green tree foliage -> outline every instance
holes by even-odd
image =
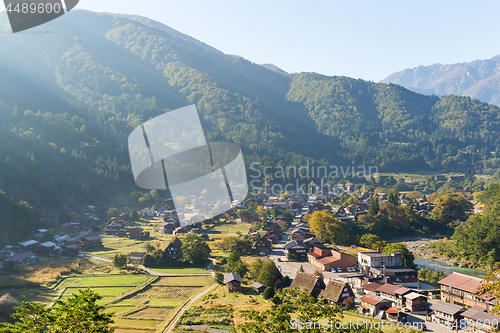
[[[267,300],[272,298],[273,296],[274,298],[275,291],[273,287],[266,287],[263,293],[263,298]]]
[[[16,309],[16,313],[13,316],[19,321],[14,324],[2,323],[0,332],[23,333],[57,333],[61,332],[106,333],[114,332],[114,328],[108,326],[113,322],[112,317],[113,313],[104,313],[104,307],[96,304],[103,297],[89,289],[81,290],[71,296],[66,300],[57,300],[55,305],[51,308],[47,309],[41,304],[24,302]]]
[[[434,219],[441,223],[448,223],[452,221],[458,221],[456,220],[464,221],[471,215],[473,211],[473,207],[472,203],[467,200],[463,195],[454,193],[436,193],[433,195],[429,196],[429,200],[436,205],[432,211],[432,215]]]
[[[133,208],[130,213],[129,215],[131,220],[133,221],[137,221],[139,219],[139,215],[136,209],[134,208]]]
[[[33,209],[25,201],[16,202],[12,199],[4,192],[0,189],[0,227],[2,231],[0,234],[0,245],[2,244],[6,245],[12,242],[16,242],[20,241],[33,231],[35,227],[33,212]]]
[[[128,256],[125,254],[115,254],[113,257],[113,265],[118,268],[122,269],[126,267],[127,265],[128,260]]]
[[[418,272],[418,279],[426,282],[429,283],[434,286],[439,286],[438,281],[446,277],[445,273],[439,270],[435,270],[433,271],[429,269],[425,268],[426,269],[420,269]]]
[[[119,212],[117,208],[110,208],[107,213],[107,216],[109,219],[115,217],[117,218],[119,216]]]
[[[193,234],[187,234],[182,240],[183,243],[181,249],[184,259],[190,263],[196,265],[201,264],[206,262],[209,256],[211,251],[208,245],[199,235]]]
[[[372,196],[370,196],[370,203],[368,211],[368,215],[373,216],[377,215],[379,211],[379,203],[378,199]]]
[[[273,260],[267,260],[265,261],[264,261],[258,277],[257,282],[267,286],[273,286],[280,273],[279,272]]]
[[[299,331],[304,331],[316,333],[323,332],[338,332],[339,328],[335,328],[335,323],[342,321],[343,316],[341,307],[329,305],[322,300],[316,298],[296,289],[285,289],[277,291],[275,296],[276,300],[269,309],[260,311],[252,310],[247,312],[243,312],[242,316],[247,320],[238,327],[242,333],[291,333]],[[342,330],[343,332],[378,333],[382,331],[367,328],[363,324],[361,327],[349,328]],[[319,322],[328,322],[328,328],[326,328],[310,325]]]
[[[1,50],[27,56],[25,63],[34,67],[41,62],[48,64],[46,77],[56,88],[38,84],[23,75],[3,71],[0,99],[0,171],[0,185],[15,202],[26,201],[38,216],[44,206],[55,208],[66,202],[72,207],[97,201],[113,201],[120,193],[130,193],[129,200],[139,208],[161,203],[159,192],[139,193],[133,179],[127,148],[127,138],[131,131],[142,123],[167,111],[195,103],[201,114],[208,142],[234,142],[242,148],[247,163],[260,162],[259,171],[267,166],[286,165],[298,167],[311,163],[324,166],[374,165],[384,172],[418,171],[422,170],[468,172],[467,182],[474,179],[468,175],[496,172],[500,167],[500,157],[490,155],[500,144],[500,108],[463,96],[424,96],[398,86],[340,77],[332,77],[311,73],[284,75],[236,57],[218,52],[192,41],[123,17],[82,13],[72,23],[94,22],[92,31],[76,31],[64,22],[60,23],[68,38],[56,39],[43,35],[38,43],[47,47],[34,49],[30,40],[19,40],[14,46],[0,40]],[[295,183],[296,176],[280,178],[267,177],[269,182]],[[321,175],[302,178],[299,185],[320,182]],[[369,228],[379,231],[382,220],[370,221]],[[263,215],[243,211],[241,215],[256,220]]]
[[[383,251],[384,254],[389,255],[390,255],[397,252],[401,253],[402,263],[402,265],[408,268],[415,269],[416,269],[416,265],[414,263],[414,255],[408,250],[407,246],[403,243],[389,243],[391,244],[387,244]]]
[[[264,261],[260,258],[256,258],[255,260],[251,262],[250,267],[250,275],[251,279],[256,280],[257,280],[260,274]]]
[[[252,245],[246,240],[245,239],[241,239],[240,237],[233,236],[231,237],[226,237],[222,242],[222,249],[227,252],[234,251],[232,250],[236,250],[241,254],[248,254],[251,249]]]
[[[380,249],[378,250],[382,250],[386,247],[386,242],[384,241],[378,236],[371,234],[364,234],[361,238],[359,242],[361,246],[375,250]]]
[[[336,219],[332,214],[325,210],[313,212],[310,216],[308,221],[310,226],[310,230],[320,239],[325,242],[332,242],[338,244],[342,244],[347,234],[347,231],[345,223]]]
[[[456,228],[452,238],[453,241],[446,254],[461,260],[466,260],[476,267],[494,268],[496,262],[500,262],[500,254],[498,250],[500,247],[500,218],[497,213],[500,209],[500,185],[496,185],[491,187],[481,195],[481,201],[485,206],[485,210],[480,214],[470,216],[466,222],[461,224]]]
[[[222,272],[218,271],[216,272],[215,273],[215,282],[221,285],[224,284],[224,274]]]

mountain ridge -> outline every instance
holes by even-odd
[[[381,172],[417,171],[462,172],[472,169],[478,172],[493,173],[500,165],[499,153],[490,154],[500,145],[500,108],[470,98],[451,95],[442,98],[415,93],[399,85],[373,82],[339,76],[328,76],[315,73],[284,73],[273,65],[259,65],[241,57],[217,52],[179,33],[173,35],[148,21],[142,22],[122,16],[76,10],[29,33],[7,34],[0,37],[0,76],[0,114],[4,122],[0,125],[0,171],[0,187],[17,201],[25,200],[38,211],[43,205],[57,207],[69,201],[71,206],[89,204],[104,200],[120,200],[135,191],[141,191],[134,183],[128,158],[127,137],[140,124],[165,112],[191,104],[196,104],[208,141],[234,142],[242,148],[247,166],[256,161],[261,167],[283,165],[345,165],[378,166]],[[304,184],[323,179],[300,179]],[[277,179],[278,183],[295,181],[291,179]]]
[[[450,94],[463,95],[478,99],[488,103],[500,105],[500,54],[488,59],[444,65],[440,64],[435,64],[428,66],[420,66],[410,69],[406,69],[392,74],[379,82],[398,84],[416,92],[428,94],[435,94],[441,96]]]

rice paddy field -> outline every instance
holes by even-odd
[[[213,283],[213,278],[209,276],[184,277],[161,277],[142,274],[118,274],[108,275],[70,276],[62,279],[51,288],[41,289],[26,300],[48,304],[52,303],[57,299],[64,299],[82,289],[90,288],[103,297],[98,303],[104,306],[107,313],[114,313],[113,319],[116,332],[127,333],[139,332],[140,333],[161,332],[163,327],[174,317],[177,312],[190,298],[204,290]]]

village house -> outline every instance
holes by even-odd
[[[462,318],[462,314],[466,309],[462,307],[457,305],[447,303],[439,301],[432,305],[432,311],[431,318],[433,322],[439,323],[445,325],[454,329],[457,329],[457,325],[463,317]]]
[[[405,306],[414,314],[419,314],[423,315],[427,314],[427,308],[428,310],[427,301],[428,303],[427,297],[417,293],[413,292],[412,292],[405,295],[404,294],[405,302]]]
[[[349,267],[357,267],[357,261],[355,257],[336,251],[332,249],[316,245],[313,251],[307,254],[308,258],[308,262],[310,263],[319,269],[325,271],[330,271],[333,269],[337,270],[339,268],[344,271]]]
[[[266,286],[261,284],[257,282],[256,282],[251,285],[251,286],[254,291],[254,293],[258,295],[259,294],[263,293],[266,288]]]
[[[309,249],[308,246],[302,243],[295,240],[289,242],[284,245],[284,251],[286,255],[291,254],[292,254],[296,255],[298,260],[305,260],[307,257],[307,253]]]
[[[34,252],[30,251],[27,251],[22,253],[11,256],[5,259],[5,266],[8,268],[16,268],[28,265],[34,263],[38,261],[38,257]]]
[[[298,288],[304,291],[308,294],[316,297],[324,290],[326,286],[322,278],[314,275],[298,271],[290,287],[291,288]]]
[[[125,229],[118,229],[120,230],[116,231],[116,236],[122,238],[126,238],[127,236],[127,230]]]
[[[306,252],[312,252],[315,246],[321,246],[322,244],[321,240],[320,240],[315,236],[313,236],[302,241],[302,243],[308,247],[308,251]]]
[[[397,283],[401,283],[408,287],[418,287],[418,272],[412,269],[401,266],[392,267],[372,268],[368,271],[368,276],[375,278],[380,278],[386,282]]]
[[[175,237],[164,249],[163,251],[165,256],[170,259],[179,259],[183,256],[181,248],[182,248],[182,242],[179,238]]]
[[[23,242],[22,242],[18,244],[22,247],[23,251],[34,251],[35,247],[39,244],[39,242],[34,240],[30,240]]]
[[[130,263],[134,265],[138,265],[142,264],[142,261],[144,257],[146,254],[145,252],[131,252],[128,257]]]
[[[90,248],[102,247],[102,237],[99,235],[93,235],[91,236],[85,236],[81,238],[78,244],[83,250]]]
[[[340,281],[329,281],[324,290],[319,294],[318,298],[324,300],[332,305],[337,305],[342,307],[347,306],[351,307],[354,306],[354,299],[355,295],[352,289],[348,283]]]
[[[130,240],[131,239],[140,239],[144,236],[143,231],[143,229],[141,228],[135,227],[137,228],[132,228],[128,230]]]
[[[167,222],[163,222],[158,225],[158,232],[162,234],[172,234],[173,232],[177,227],[175,223]]]
[[[63,247],[63,252],[61,253],[65,256],[76,256],[79,254],[80,250],[80,246],[76,244],[70,244]]]
[[[21,305],[9,292],[1,297],[0,298],[0,323],[14,323],[17,321],[11,316],[17,311],[13,308]]]
[[[398,285],[394,285],[387,283],[382,283],[377,290],[377,295],[392,301],[396,307],[403,307],[405,300],[404,295],[411,293],[410,289]]]
[[[367,267],[382,268],[382,267],[401,266],[401,254],[398,252],[388,255],[384,254],[380,252],[370,252],[358,252],[358,263],[361,268],[364,269]]]
[[[378,316],[382,317],[384,309],[385,310],[391,308],[392,302],[377,295],[372,293],[368,293],[360,298],[360,307],[370,315],[373,317]],[[378,319],[384,319],[380,318]]]
[[[258,253],[262,253],[260,252],[267,254],[271,251],[272,245],[271,241],[265,236],[261,236],[256,242],[251,249]]]
[[[474,306],[462,313],[463,319],[467,320],[467,324],[466,331],[473,332],[496,332],[500,325],[500,317],[495,315],[488,314],[482,307]]]
[[[236,292],[241,292],[242,290],[241,285],[242,281],[241,277],[237,274],[233,273],[229,273],[225,275],[224,276],[224,281],[226,285],[226,288],[229,293]]]
[[[455,305],[471,307],[476,306],[483,308],[485,310],[490,311],[494,303],[494,297],[490,295],[476,295],[476,289],[480,286],[482,279],[454,272],[450,275],[437,282],[440,284],[441,296],[441,301],[450,303]]]

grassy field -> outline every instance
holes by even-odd
[[[189,299],[206,288],[213,283],[213,278],[209,276],[191,277],[160,277],[140,274],[136,275],[130,274],[117,274],[113,275],[76,275],[63,278],[51,288],[40,288],[25,300],[50,304],[57,299],[66,299],[79,290],[89,288],[95,291],[104,298],[98,302],[106,307],[105,312],[114,313],[113,320],[117,332],[127,333],[138,332],[155,332],[163,327],[166,321],[170,320],[185,303]]]
[[[172,274],[207,274],[210,272],[206,270],[201,268],[152,268],[153,270],[161,273]]]

